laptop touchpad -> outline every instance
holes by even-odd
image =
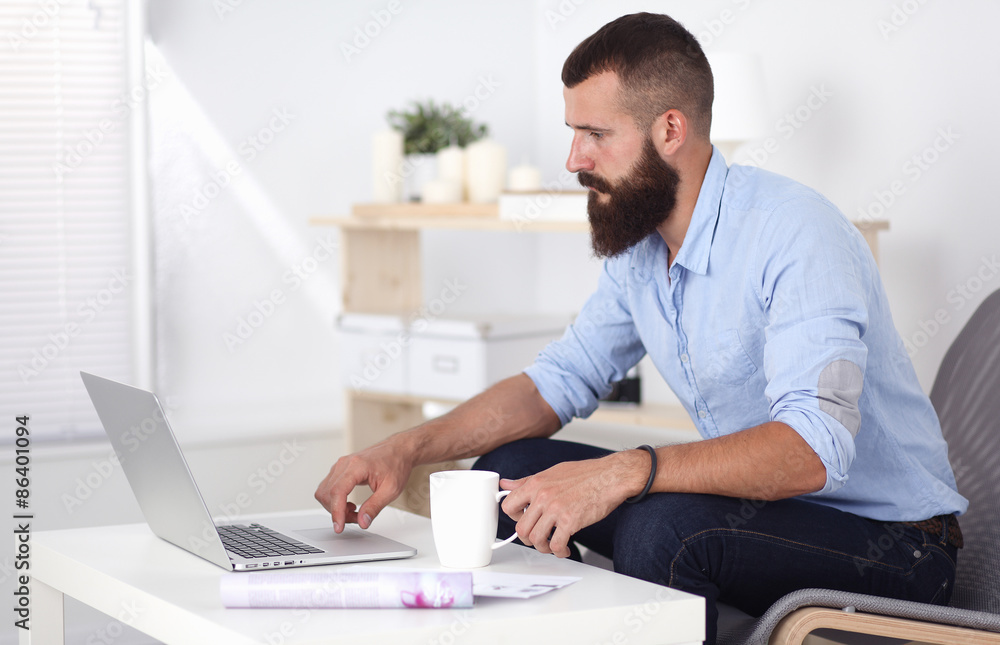
[[[323,528],[300,530],[296,530],[295,533],[305,539],[312,542],[329,542],[363,538],[367,535],[359,531],[353,530],[349,528],[342,533],[338,535],[331,526],[330,528]]]
[[[366,532],[358,529],[346,528],[343,533],[337,535],[332,527],[294,531],[306,541],[333,554],[346,556],[363,555],[374,555],[400,549],[401,545],[396,544],[379,535]]]

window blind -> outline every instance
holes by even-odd
[[[33,441],[79,438],[101,433],[98,420],[78,374],[80,369],[127,382],[132,375],[132,300],[135,286],[131,270],[129,196],[129,121],[140,93],[129,87],[125,0],[48,0],[44,2],[0,2],[0,299],[0,442],[12,442],[15,416],[29,415]]]

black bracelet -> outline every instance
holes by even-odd
[[[632,504],[639,502],[647,495],[651,488],[654,481],[657,470],[657,458],[656,451],[651,446],[643,444],[636,449],[643,449],[649,452],[651,459],[651,468],[648,480],[642,492],[632,497],[627,498],[625,501]]]

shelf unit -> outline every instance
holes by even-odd
[[[313,226],[333,226],[341,229],[341,270],[342,308],[344,312],[391,314],[419,309],[423,305],[420,233],[424,230],[523,232],[588,232],[589,224],[585,221],[500,220],[496,204],[360,204],[353,207],[351,216],[318,216],[309,220]],[[423,404],[431,399],[406,395],[393,395],[345,389],[345,426],[346,450],[353,453],[396,433],[424,422]],[[693,423],[681,405],[644,404],[632,407],[618,406],[600,407],[590,419],[604,423],[695,430]],[[426,515],[429,510],[428,475],[435,470],[455,467],[454,462],[415,468],[404,494],[393,504],[399,508]],[[888,229],[888,221],[855,222],[878,261],[878,232]]]

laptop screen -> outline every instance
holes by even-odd
[[[81,376],[148,525],[157,536],[225,568],[232,566],[207,508],[156,396],[150,392],[81,371]]]

